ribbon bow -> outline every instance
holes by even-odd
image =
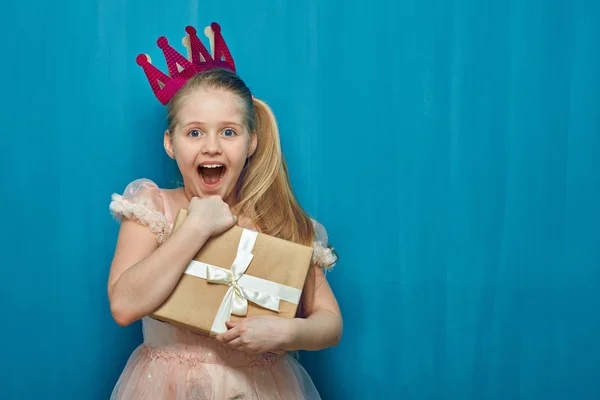
[[[247,314],[248,306],[248,300],[265,308],[278,312],[279,308],[280,299],[267,293],[259,292],[243,286],[239,281],[244,274],[253,258],[252,254],[243,250],[239,250],[237,255],[230,270],[225,269],[211,265],[207,265],[207,281],[211,283],[222,284],[230,286],[222,302],[213,325],[213,331],[223,331],[225,328],[225,322],[229,320],[232,314],[243,317]]]

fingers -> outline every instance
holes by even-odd
[[[252,343],[248,340],[241,337],[238,337],[227,343],[224,343],[224,345],[234,350],[244,352],[248,354],[260,354],[263,352],[258,349],[256,345]]]
[[[216,339],[222,343],[227,343],[239,337],[240,335],[240,330],[238,327],[234,327],[230,329],[229,329],[224,333],[217,336]]]
[[[227,343],[225,344],[229,347],[238,350],[240,350],[246,343],[243,342],[241,337],[238,337]]]
[[[232,224],[234,225],[237,223],[238,219],[238,217],[232,213],[229,205],[218,195],[211,195],[210,198],[216,199],[220,200],[218,201],[223,204],[224,210],[226,209],[226,213],[230,214],[232,218]]]
[[[236,326],[237,325],[239,321],[226,321],[226,326],[229,330],[230,329]]]

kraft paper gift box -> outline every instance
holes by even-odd
[[[149,316],[153,318],[189,329],[199,333],[212,336],[226,331],[225,321],[236,321],[248,316],[263,315],[273,315],[286,318],[294,318],[313,255],[313,248],[239,227],[235,226],[225,232],[210,238],[190,263],[174,290],[164,303]],[[186,217],[188,210],[179,210],[174,223],[173,232],[181,225]]]

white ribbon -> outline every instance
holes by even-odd
[[[302,292],[301,290],[271,281],[245,274],[253,258],[252,250],[256,241],[258,233],[247,229],[243,229],[236,257],[230,270],[193,260],[192,260],[184,273],[204,279],[211,283],[228,285],[229,288],[223,299],[211,328],[211,336],[227,331],[225,323],[229,320],[232,314],[239,316],[246,316],[249,301],[278,313],[280,299],[298,305]]]

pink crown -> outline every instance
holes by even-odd
[[[145,54],[138,55],[136,61],[143,69],[155,95],[163,105],[167,104],[176,92],[192,77],[198,73],[216,68],[224,68],[236,72],[234,61],[221,34],[221,27],[214,22],[209,26],[205,28],[205,34],[210,40],[212,56],[207,50],[198,37],[195,28],[188,26],[184,29],[188,35],[182,41],[187,50],[187,59],[169,45],[167,38],[161,36],[157,41],[157,46],[162,49],[167,63],[169,77],[151,64],[151,58]]]

